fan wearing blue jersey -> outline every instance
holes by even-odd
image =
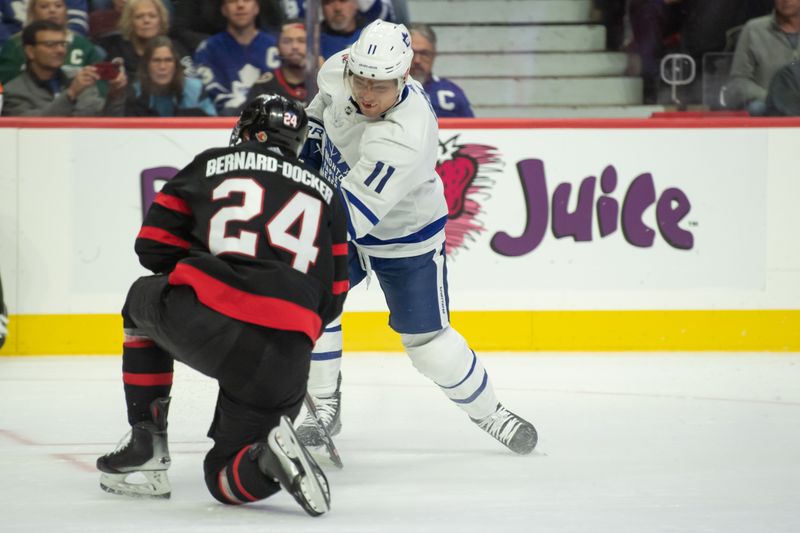
[[[437,40],[436,35],[432,28],[425,24],[415,23],[409,25],[412,41],[412,47],[414,54],[411,69],[411,76],[422,84],[438,117],[474,117],[473,110],[463,90],[451,80],[434,75],[432,71],[437,52],[436,47]]]
[[[446,260],[444,246],[447,209],[442,182],[435,170],[439,144],[437,120],[421,85],[409,76],[413,54],[409,30],[403,25],[377,20],[365,27],[357,41],[348,49],[329,58],[321,68],[318,78],[319,91],[307,108],[311,139],[304,148],[305,161],[319,165],[322,175],[340,185],[347,206],[349,243],[349,274],[352,287],[373,274],[378,279],[390,312],[389,326],[401,336],[402,343],[414,366],[434,383],[480,427],[517,454],[531,453],[537,442],[537,433],[532,424],[504,408],[499,402],[484,367],[463,337],[450,326]],[[321,421],[334,436],[341,428],[339,383],[342,351],[341,321],[337,320],[327,326],[312,353],[309,387]],[[310,447],[323,444],[316,421],[307,417],[298,429],[301,440]]]
[[[194,61],[207,93],[212,100],[218,113],[222,115],[238,115],[246,103],[248,93],[253,84],[266,72],[274,70],[280,66],[279,54],[275,37],[257,28],[256,23],[260,8],[256,0],[223,0],[221,6],[221,14],[227,21],[226,30],[211,36],[201,43],[194,56]]]

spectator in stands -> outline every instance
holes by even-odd
[[[81,35],[86,36],[88,32],[88,0],[65,0],[68,13],[67,25],[68,29],[74,33]],[[11,34],[16,33],[26,24],[31,22],[30,15],[30,6],[31,0],[0,0],[0,3],[4,4],[8,6],[10,14],[15,20],[16,29]],[[0,11],[5,11],[5,9],[0,9]]]
[[[193,59],[207,91],[220,115],[237,116],[246,102],[248,92],[257,79],[265,72],[273,70],[279,66],[277,43],[274,37],[256,28],[256,21],[259,11],[259,6],[256,0],[224,0],[220,10],[227,23],[227,29],[210,37],[200,45]]]
[[[198,79],[185,77],[184,72],[180,65],[180,56],[171,39],[165,36],[156,36],[148,41],[139,65],[135,80],[131,85],[125,111],[126,116],[159,116],[163,117],[180,116],[216,116],[216,111],[211,101],[205,94],[202,82]]]
[[[726,97],[730,106],[736,108],[745,108],[751,115],[758,116],[766,114],[766,103],[767,89],[775,73],[784,66],[800,58],[800,0],[775,0],[773,14],[753,19],[746,23],[738,39],[727,87]]]
[[[200,43],[212,35],[225,31],[227,27],[227,22],[220,14],[222,0],[173,0],[174,14],[171,32],[171,37],[192,53],[198,49]],[[273,35],[278,35],[284,18],[280,0],[258,0],[258,16],[256,20],[257,28]],[[277,63],[270,68],[277,68]]]
[[[658,102],[658,92],[660,76],[660,62],[670,44],[668,40],[678,34],[685,19],[685,9],[684,0],[628,0],[628,14],[634,41],[634,48],[640,59],[640,72],[643,82],[643,100],[645,104],[654,104]]]
[[[422,84],[432,104],[437,117],[473,117],[474,115],[469,102],[462,89],[450,80],[436,76],[432,72],[433,65],[436,55],[436,35],[430,26],[423,24],[416,23],[409,26],[414,54],[411,67],[411,76]]]
[[[800,61],[797,61],[783,67],[776,73],[771,82],[768,91],[766,101],[767,115],[772,116],[800,116]]]
[[[83,66],[71,80],[62,68],[67,51],[67,33],[63,26],[49,20],[40,20],[30,24],[22,31],[22,40],[27,61],[26,70],[6,86],[3,114],[10,116],[121,116],[123,112],[125,88],[127,84],[125,72],[121,70],[115,79],[109,81],[109,91],[106,97],[101,96],[96,85],[99,75],[95,66]]]
[[[100,61],[103,57],[100,51],[85,37],[67,29],[66,34],[67,48],[63,70],[71,76],[83,67]],[[0,83],[7,83],[20,74],[25,67],[26,61],[21,34],[17,34],[9,39],[0,52]],[[30,0],[27,12],[27,24],[37,21],[49,20],[63,27],[67,28],[67,10],[68,4],[61,0]]]
[[[325,59],[342,50],[346,49],[358,39],[362,28],[366,25],[365,19],[359,14],[357,0],[322,0],[322,8],[323,20],[320,27],[320,56]]]
[[[594,8],[599,11],[601,19],[606,30],[606,50],[613,51],[617,51],[621,49],[624,42],[624,28],[625,24],[626,0],[594,0]]]
[[[122,13],[127,0],[112,0],[101,7],[90,9],[89,16],[89,37],[96,41],[114,34],[119,34],[119,24]]]
[[[15,16],[11,4],[11,0],[0,0],[0,50],[1,50],[5,42],[13,35],[17,33],[21,30],[21,23]]]
[[[367,23],[377,19],[393,22],[399,22],[406,23],[408,18],[408,12],[405,0],[357,0],[358,12]],[[305,19],[306,14],[305,9],[306,0],[282,0],[284,14],[287,19],[292,19],[296,18]]]
[[[278,48],[281,64],[280,68],[265,73],[257,80],[248,93],[247,101],[251,101],[256,97],[263,94],[276,94],[299,101],[303,105],[308,103],[307,93],[305,85],[307,42],[307,34],[304,22],[298,18],[284,22],[278,41]]]
[[[143,55],[147,42],[157,36],[165,36],[169,28],[169,14],[162,0],[127,0],[124,6],[119,23],[119,33],[110,35],[100,40],[100,45],[106,50],[108,57],[113,58],[119,57],[123,59],[126,70],[133,75],[137,72],[140,59]],[[184,69],[189,71],[189,75],[193,73],[190,54],[181,48],[176,46]]]

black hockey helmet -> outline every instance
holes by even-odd
[[[301,104],[295,101],[276,94],[264,94],[256,97],[247,104],[241,113],[239,119],[232,132],[229,146],[234,146],[242,140],[246,131],[250,140],[255,140],[285,149],[292,155],[297,156],[304,145],[307,135],[308,118]]]

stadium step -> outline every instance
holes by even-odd
[[[522,106],[541,105],[575,106],[580,105],[640,105],[642,100],[642,82],[641,78],[625,77],[557,78],[508,78],[504,79],[482,78],[464,78],[452,77],[451,79],[463,89],[473,104],[483,106],[516,105]]]
[[[510,73],[533,77],[591,77],[624,76],[628,65],[628,55],[621,52],[563,52],[541,53],[511,53],[494,52],[469,54],[457,53],[439,53],[436,58],[435,73],[448,78],[459,77],[508,77]]]
[[[605,46],[605,29],[602,25],[494,25],[472,26],[468,28],[457,26],[432,26],[437,35],[437,49],[438,53],[453,52],[552,52],[575,51],[603,51]]]
[[[592,0],[408,0],[412,21],[429,23],[437,33],[437,58],[433,73],[449,78],[462,87],[479,117],[555,117],[563,111],[565,117],[648,116],[661,107],[642,106],[642,79],[628,76],[628,54],[605,51],[605,27],[595,22]]]
[[[535,23],[539,24],[554,23],[585,23],[590,21],[592,0],[421,0],[413,1],[408,2],[413,20],[435,25],[448,24],[473,24],[479,21],[483,23]]]
[[[492,118],[567,118],[595,118],[599,119],[618,118],[649,118],[654,112],[663,112],[665,107],[657,105],[653,106],[643,105],[605,106],[582,105],[578,106],[533,106],[519,105],[507,106],[473,105],[473,109],[477,117]]]

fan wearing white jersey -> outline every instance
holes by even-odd
[[[304,150],[305,162],[319,165],[322,175],[340,183],[348,214],[350,286],[355,286],[371,273],[377,277],[390,311],[390,327],[401,335],[402,343],[414,366],[433,382],[479,426],[516,453],[529,454],[537,444],[537,433],[533,425],[504,408],[499,402],[484,367],[464,339],[449,323],[446,259],[444,247],[447,210],[442,182],[435,170],[438,147],[438,122],[421,85],[408,75],[413,55],[409,33],[405,25],[376,20],[363,29],[360,38],[348,49],[329,58],[318,73],[319,92],[308,107],[310,138]],[[339,383],[342,349],[341,323],[338,319],[328,326],[314,348],[308,386],[322,422],[334,436],[341,428]],[[312,447],[323,444],[317,424],[308,416],[297,430],[302,442]]]

